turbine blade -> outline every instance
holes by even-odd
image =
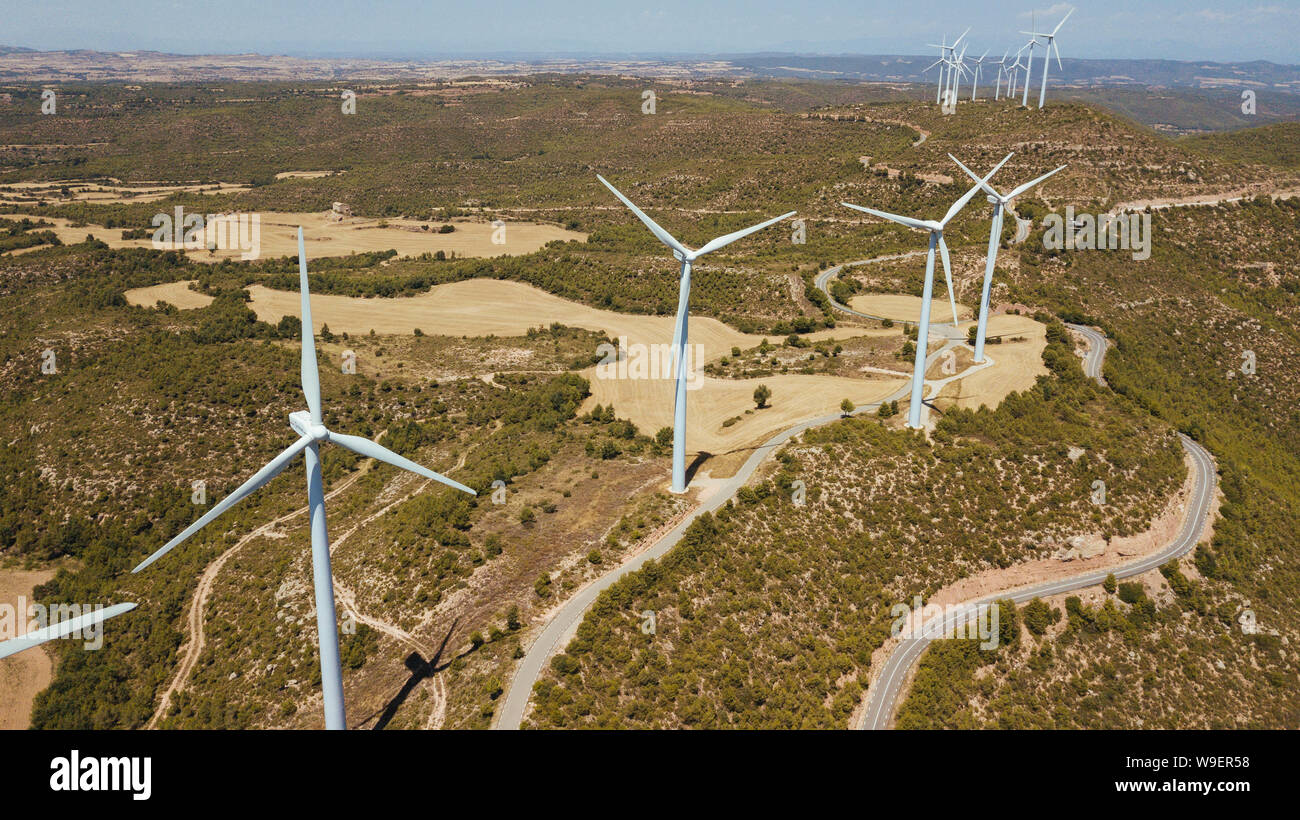
[[[938,242],[945,275],[952,314],[954,327],[958,327],[958,316],[955,301],[951,272],[949,253],[945,242],[942,233],[940,233]]]
[[[1063,165],[1037,178],[1014,189],[1006,198],[1008,200],[1012,199],[1022,193],[1037,185],[1048,178],[1067,167],[1067,165]]]
[[[298,238],[300,281],[302,342],[301,347],[301,381],[304,394],[313,422],[318,424],[322,422],[321,396],[310,304],[306,261],[302,227],[298,228]]]
[[[641,210],[613,186],[602,176],[598,174],[597,178],[603,184],[639,218],[660,241],[671,249],[683,255],[688,254],[689,250]]]
[[[907,217],[892,214],[861,206],[854,205],[843,201],[841,205],[913,228],[929,232],[931,230],[931,226],[923,221]]]
[[[944,225],[957,213],[961,211],[970,200],[981,188],[982,184],[987,184],[988,180],[1014,155],[1010,153],[1001,161],[984,177],[964,195],[952,205],[942,220],[940,220],[940,226]]]
[[[1060,22],[1055,28],[1052,33],[1054,35],[1058,32],[1064,24],[1074,12],[1076,8],[1071,8]]]
[[[1059,48],[1056,44],[1054,38],[1051,42],[1051,47],[1056,58],[1058,63],[1058,69],[1063,70],[1063,65],[1062,65],[1059,53]]]
[[[364,437],[330,432],[329,440],[358,454],[379,460],[444,484],[472,495],[477,495],[476,491],[468,487],[420,465]]]
[[[200,518],[133,569],[132,573],[137,573],[144,569],[244,498],[268,482],[282,471],[298,453],[305,449],[312,440],[310,436],[303,436],[279,454],[231,494],[222,500]]]
[[[984,189],[988,193],[1001,199],[1001,195],[990,185],[979,177],[951,154],[947,154],[967,175]]]
[[[692,254],[695,258],[721,248],[739,239],[777,223],[794,215],[796,211],[792,211],[756,225],[713,239]]]
[[[71,635],[135,608],[137,603],[121,603],[97,609],[89,613],[38,629],[19,637],[0,642],[0,659],[53,640]]]

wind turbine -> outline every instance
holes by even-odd
[[[363,456],[374,458],[473,495],[475,490],[421,466],[366,438],[329,431],[322,422],[321,393],[310,306],[303,233],[299,227],[298,236],[301,304],[301,383],[309,410],[289,413],[289,425],[300,437],[232,493],[133,569],[133,573],[143,570],[227,510],[278,475],[300,453],[304,454],[307,477],[315,601],[317,619],[321,675],[326,729],[345,729],[345,719],[336,617],[319,448],[322,443],[332,442]]]
[[[673,360],[676,371],[672,476],[671,491],[678,494],[686,492],[685,469],[685,437],[686,415],[687,365],[685,352],[688,341],[689,293],[692,264],[696,259],[794,215],[793,211],[750,227],[716,238],[695,250],[689,249],[656,223],[598,173],[597,178],[645,224],[657,239],[673,251],[674,257],[680,261],[679,296],[673,343]]]
[[[955,105],[959,97],[960,81],[962,75],[969,73],[964,64],[964,58],[967,48],[963,47],[962,52],[956,56],[952,63],[954,69],[950,74],[950,78],[952,82],[952,94],[950,98]]]
[[[134,603],[123,603],[96,609],[88,613],[29,632],[21,636],[6,640],[0,642],[0,659],[56,639],[83,632],[87,629],[97,626],[106,620],[134,609],[138,605]],[[20,619],[24,613],[19,613]]]
[[[920,420],[926,364],[936,244],[942,257],[952,306],[954,329],[958,324],[951,275],[949,255],[943,236],[944,227],[970,200],[1013,154],[1008,154],[986,177],[968,191],[950,207],[944,217],[938,221],[913,219],[843,202],[844,206],[929,233],[929,243],[911,390],[909,414],[907,426],[914,429],[920,429],[922,425]]]
[[[988,184],[987,177],[982,180],[950,153],[950,158],[973,180],[987,192],[989,202],[994,206],[983,284],[974,356],[974,363],[983,363],[986,329],[990,306],[990,296],[991,284],[1004,217],[1004,210],[1013,199],[1041,183],[1067,166],[1063,165],[1029,182],[1019,186],[1006,195],[1001,194]]]
[[[1065,22],[1072,14],[1075,9],[1071,8],[1050,34],[1046,34],[1035,32],[1020,32],[1024,34],[1031,34],[1036,41],[1038,37],[1046,37],[1042,81],[1038,108],[1042,109],[1044,105],[1047,82],[1049,59],[1054,51],[1058,64],[1058,68],[1063,70],[1059,54],[1059,48],[1055,43],[1055,37]]]
[[[987,49],[979,58],[973,61],[974,66],[973,73],[973,83],[971,100],[974,101],[977,96],[978,81],[982,70],[982,64],[988,53]]]
[[[1015,60],[1009,69],[1008,98],[1014,98],[1020,79],[1020,72],[1024,67],[1021,62],[1021,58],[1025,47],[1023,46],[1015,52]]]
[[[998,73],[995,88],[995,101],[1000,99],[1000,95],[1002,91],[1002,83],[1004,75],[1006,71],[1005,61],[1009,53],[1009,49],[1003,52],[1005,56],[995,63],[998,67]]]
[[[969,31],[969,27],[950,45],[946,45],[946,34],[943,38],[945,43],[937,44],[926,44],[930,47],[935,47],[941,50],[940,59],[926,69],[926,71],[938,64],[942,63],[936,97],[936,104],[941,103],[944,90],[951,82],[951,68],[956,47]],[[946,79],[945,71],[949,72]]]
[[[1032,66],[1034,49],[1037,44],[1037,40],[1032,38],[1025,46],[1030,51],[1024,68],[1025,74],[1023,83],[1022,106],[1027,107],[1027,97],[1032,76]]]
[[[941,53],[940,58],[923,70],[923,74],[936,66],[940,66],[936,95],[936,105],[941,103],[943,91],[945,86],[945,73],[947,65],[946,45],[927,44],[941,49]]]

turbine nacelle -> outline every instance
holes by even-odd
[[[289,423],[291,428],[301,436],[306,437],[318,442],[330,440],[330,431],[322,424],[312,422],[310,411],[295,411],[289,414]]]

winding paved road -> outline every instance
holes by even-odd
[[[1109,347],[1109,342],[1104,334],[1093,328],[1081,325],[1067,324],[1069,328],[1084,336],[1089,341],[1089,349],[1084,359],[1083,365],[1085,373],[1088,377],[1095,379],[1102,387],[1107,386],[1103,374],[1104,359]]]
[[[920,629],[921,635],[901,641],[889,655],[879,676],[869,689],[869,699],[859,729],[880,730],[890,728],[900,692],[912,669],[934,637],[945,634],[980,606],[1007,598],[1018,604],[1034,599],[1099,585],[1111,572],[1118,578],[1127,578],[1147,572],[1174,558],[1184,555],[1196,545],[1208,519],[1216,485],[1215,463],[1207,451],[1191,439],[1180,433],[1181,443],[1191,457],[1196,474],[1194,488],[1180,532],[1174,540],[1154,554],[1117,567],[1096,569],[1065,579],[1047,582],[993,594],[968,602],[925,623]],[[1094,329],[1076,325],[1068,325],[1090,340],[1090,348],[1084,362],[1086,374],[1104,385],[1102,366],[1108,344],[1104,336]]]

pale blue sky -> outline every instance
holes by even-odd
[[[190,54],[254,52],[279,54],[426,57],[501,53],[647,55],[789,51],[824,53],[930,53],[924,44],[970,25],[972,42],[994,48],[1022,38],[1015,32],[1028,27],[1031,8],[1055,24],[1067,3],[993,0],[924,0],[914,3],[867,0],[658,0],[631,5],[611,0],[528,1],[524,0],[219,0],[212,2],[159,0],[0,0],[0,44],[42,49],[151,50]],[[1295,0],[1147,0],[1078,2],[1079,9],[1061,31],[1060,48],[1065,57],[1300,61],[1300,3]]]

